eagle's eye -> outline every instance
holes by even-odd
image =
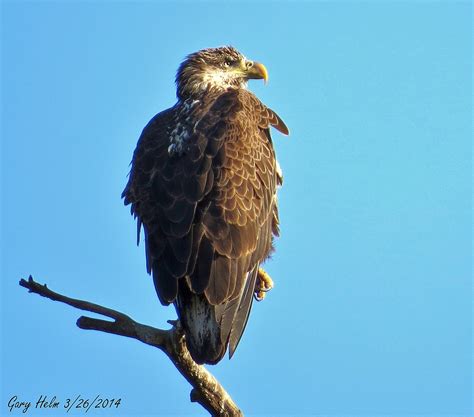
[[[225,60],[224,63],[224,67],[228,68],[232,66],[233,62],[232,64],[232,61],[228,60]]]

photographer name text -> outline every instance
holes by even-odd
[[[86,413],[92,409],[104,409],[119,408],[121,402],[121,398],[105,398],[98,394],[94,399],[85,397],[78,395],[74,398],[67,398],[63,401],[55,396],[40,395],[36,402],[26,401],[15,395],[9,399],[7,406],[10,413],[19,412],[26,414],[31,409],[55,409],[57,410],[62,409],[68,412],[72,409],[78,409],[83,411]]]

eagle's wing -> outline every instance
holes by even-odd
[[[221,324],[221,335],[230,343],[230,356],[234,352],[246,325],[252,302],[259,265],[270,253],[272,246],[272,231],[277,234],[277,227],[272,227],[273,220],[278,218],[275,195],[278,178],[275,155],[269,132],[270,126],[274,126],[284,134],[288,134],[288,130],[282,120],[272,111],[265,106],[252,94],[245,90],[233,90],[219,97],[213,109],[219,109],[220,101],[238,103],[224,118],[226,127],[223,137],[223,145],[219,153],[219,166],[210,206],[203,219],[206,235],[212,240],[215,251],[215,259],[219,261],[219,269],[213,270],[205,294],[210,302],[221,307],[216,310],[216,318]]]
[[[289,133],[281,119],[246,90],[228,90],[207,103],[181,108],[175,107],[155,116],[143,131],[133,158],[130,179],[124,192],[125,203],[132,203],[132,212],[144,226],[148,272],[152,272],[157,293],[163,305],[174,302],[186,333],[188,347],[196,362],[214,363],[221,359],[230,341],[232,355],[241,336],[249,314],[258,266],[269,254],[272,244],[272,228],[276,234],[277,215],[275,194],[278,178],[275,156],[269,133],[270,124],[284,133]],[[173,150],[173,138],[176,134],[180,139],[178,150]]]

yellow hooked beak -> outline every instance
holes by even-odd
[[[268,80],[268,73],[266,67],[262,64],[257,62],[247,61],[247,59],[244,63],[244,72],[246,76],[247,79],[263,79],[266,84]]]

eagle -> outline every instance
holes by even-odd
[[[176,75],[177,101],[175,105],[155,115],[143,130],[133,155],[128,182],[122,194],[125,205],[131,205],[131,213],[137,220],[137,245],[142,226],[144,233],[147,272],[152,275],[158,298],[163,305],[174,304],[184,333],[188,350],[196,363],[214,364],[220,361],[229,346],[229,357],[233,355],[246,325],[254,296],[258,299],[271,287],[271,279],[260,266],[273,250],[273,237],[280,235],[276,191],[283,181],[270,133],[271,126],[287,136],[289,132],[283,120],[246,88],[249,79],[268,79],[265,65],[248,59],[232,46],[204,49],[188,55],[179,67]]]

